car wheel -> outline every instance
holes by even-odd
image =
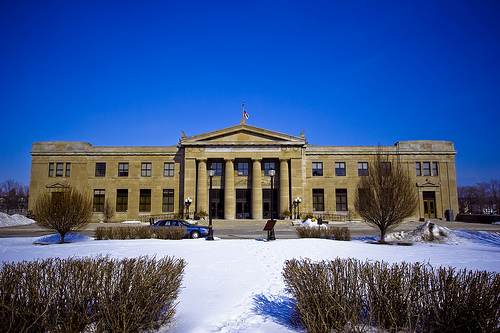
[[[194,239],[198,239],[200,236],[200,232],[196,231],[192,231],[190,235],[190,238]]]

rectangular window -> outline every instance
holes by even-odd
[[[141,176],[144,177],[151,177],[152,163],[150,162],[143,162],[145,163],[141,163]]]
[[[381,170],[384,175],[390,175],[391,173],[391,162],[381,162]]]
[[[222,176],[223,170],[223,163],[219,162],[212,162],[210,165],[211,167],[215,172],[214,176]]]
[[[118,176],[121,177],[128,177],[129,171],[129,163],[119,163],[118,166]]]
[[[312,175],[315,176],[323,176],[323,163],[321,162],[312,162]]]
[[[141,189],[140,192],[140,198],[139,207],[139,211],[144,212],[150,212],[151,210],[151,189]]]
[[[248,176],[248,163],[246,162],[239,162],[238,165],[238,176]]]
[[[50,177],[54,177],[54,163],[49,163],[49,169],[48,176]]]
[[[106,163],[96,163],[95,174],[96,177],[104,177],[106,174]]]
[[[174,190],[172,189],[164,189],[163,192],[163,198],[162,211],[165,212],[173,212],[174,210]]]
[[[276,170],[275,163],[276,162],[264,162],[264,174],[265,176],[269,176],[269,170],[273,169]]]
[[[423,176],[430,176],[430,162],[423,162]]]
[[[416,162],[416,176],[420,176],[422,175],[421,170],[421,164],[420,162]]]
[[[56,166],[56,177],[62,177],[64,173],[64,163],[57,163]]]
[[[432,168],[433,176],[438,176],[438,163],[436,162],[432,162]]]
[[[313,189],[313,211],[324,211],[324,189]]]
[[[71,163],[66,163],[65,177],[70,177],[71,165]]]
[[[336,189],[336,210],[339,211],[347,211],[347,189]]]
[[[164,177],[173,177],[174,175],[174,167],[175,169],[174,163],[169,162],[165,162],[164,165]]]
[[[102,212],[104,211],[105,197],[105,190],[103,189],[95,189],[94,192],[93,208],[94,212]]]
[[[116,209],[117,212],[126,212],[128,209],[128,189],[117,189]]]
[[[335,175],[338,176],[346,176],[346,171],[345,162],[336,162],[335,165]]]
[[[368,168],[368,162],[358,162],[358,176],[368,176],[369,173]]]

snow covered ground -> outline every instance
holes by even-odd
[[[2,212],[0,212],[0,227],[16,226],[21,225],[28,225],[34,223],[35,223],[35,221],[24,216],[19,214],[9,215]]]
[[[69,244],[34,245],[33,242],[52,243],[58,241],[57,236],[47,236],[40,238],[0,238],[0,261],[18,261],[52,257],[93,256],[104,254],[119,258],[147,255],[156,257],[171,256],[183,258],[187,264],[175,320],[171,332],[300,332],[301,330],[290,325],[290,314],[293,305],[285,291],[285,286],[281,276],[284,262],[292,258],[309,258],[317,261],[339,257],[366,260],[384,260],[388,262],[424,262],[437,266],[443,266],[500,272],[500,233],[492,233],[463,230],[453,231],[437,226],[428,224],[406,234],[399,233],[391,239],[398,242],[415,241],[413,246],[383,245],[371,244],[359,239],[346,242],[321,239],[292,239],[271,241],[253,240],[218,240],[212,241],[184,239],[179,241],[161,240],[117,240],[97,241],[81,235],[70,235],[65,239],[74,242]],[[428,232],[437,235],[438,243],[421,243],[425,239],[429,239]]]

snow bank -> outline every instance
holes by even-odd
[[[7,227],[11,226],[28,225],[33,223],[37,222],[24,216],[18,214],[10,215],[0,212],[0,227]]]
[[[449,229],[428,221],[413,230],[409,231],[404,231],[388,234],[386,237],[386,241],[394,241],[415,242],[428,243],[451,244],[458,244],[462,243],[461,239],[457,236]]]
[[[59,234],[51,234],[53,235],[49,235],[38,238],[34,243],[37,244],[56,244],[61,242],[61,235]],[[86,236],[74,233],[67,233],[65,236],[65,242],[71,243],[78,242],[88,241],[93,240],[93,238]]]
[[[324,224],[320,225],[317,223],[318,220],[313,221],[313,220],[309,218],[303,222],[302,221],[301,227],[328,227]]]

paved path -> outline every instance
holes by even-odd
[[[214,236],[224,239],[262,239],[267,237],[267,233],[263,229],[267,221],[265,220],[213,220]],[[36,224],[24,226],[4,227],[0,227],[0,238],[13,237],[34,237],[46,235],[55,233],[41,228]],[[438,220],[431,221],[452,230],[463,229],[500,232],[500,225],[460,222],[450,222]],[[352,238],[374,236],[380,234],[377,230],[362,222],[335,222],[328,224],[333,226],[349,227]],[[289,239],[298,238],[295,230],[297,226],[293,226],[290,220],[279,220],[275,227],[275,231],[276,239]],[[93,238],[95,230],[98,226],[109,226],[114,227],[135,224],[109,223],[91,223],[87,228],[79,233]],[[420,221],[409,221],[401,224],[395,231],[403,231],[412,230],[425,222]],[[208,221],[199,221],[198,224],[208,226]]]

